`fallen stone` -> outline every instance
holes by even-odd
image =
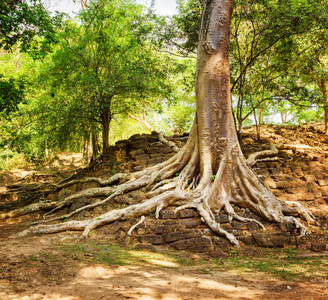
[[[211,244],[205,244],[201,245],[197,245],[189,247],[188,249],[193,252],[199,253],[203,253],[208,252],[212,250],[213,250],[213,248]]]
[[[216,215],[215,218],[216,222],[221,223],[227,223],[229,222],[229,218],[227,214],[218,214],[220,215]]]
[[[188,229],[195,228],[199,225],[199,221],[198,223],[195,219],[187,218],[188,219],[184,219],[180,220],[180,224],[184,226]]]
[[[317,252],[323,252],[327,251],[327,245],[325,243],[319,242],[314,242],[312,243],[311,244],[311,250]]]
[[[155,235],[149,234],[147,235],[141,236],[141,241],[145,243],[149,243],[155,245],[160,245],[164,243],[163,237],[160,235]]]
[[[156,248],[151,244],[147,243],[141,243],[137,244],[134,248],[134,249],[139,250],[146,250],[154,252],[156,252]]]
[[[258,232],[253,232],[252,234],[255,240],[260,247],[273,247],[274,245],[268,236],[262,233]]]
[[[106,229],[105,233],[109,235],[113,235],[114,234],[120,230],[122,225],[121,222],[117,221],[116,221]]]
[[[169,245],[178,250],[183,250],[194,245],[194,243],[192,239],[189,239],[185,240],[180,240],[172,243]]]

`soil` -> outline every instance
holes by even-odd
[[[12,234],[22,231],[30,222],[40,218],[42,213],[35,213],[30,215],[15,218],[0,222],[0,299],[7,300],[63,299],[67,300],[84,299],[159,299],[163,300],[212,299],[328,299],[328,272],[319,275],[314,273],[307,279],[301,276],[291,279],[273,276],[266,272],[248,272],[242,269],[234,270],[226,266],[227,254],[216,260],[206,253],[193,253],[189,251],[169,250],[179,259],[172,261],[165,248],[157,247],[155,253],[159,255],[156,259],[152,258],[153,253],[146,250],[137,250],[122,245],[117,252],[113,252],[112,246],[117,244],[116,239],[109,240],[101,230],[87,240],[81,240],[70,232],[49,235],[34,236],[18,239],[9,239]],[[255,129],[246,130],[244,142],[245,153],[267,148],[268,144],[285,142],[285,144],[297,141],[318,149],[318,153],[314,150],[305,154],[312,158],[322,156],[328,148],[328,138],[322,134],[321,125],[299,127],[275,126],[262,128],[262,143],[255,142]],[[54,183],[82,166],[82,157],[78,155],[61,154],[56,163],[40,166],[38,170],[18,170],[2,173],[0,179],[0,194],[15,184],[19,186],[37,186]],[[248,246],[241,249],[239,254],[234,256],[238,260],[240,254],[250,261],[261,256],[265,257],[265,252],[257,247]],[[322,198],[311,199],[311,206],[315,209],[322,206],[322,212],[327,212],[327,203]],[[126,253],[136,258],[122,262],[115,260],[117,253]],[[327,252],[316,253],[310,252],[313,256],[317,255],[327,265]],[[92,176],[99,174],[104,174],[105,170],[100,169],[92,172]],[[17,200],[13,198],[8,200],[1,199],[0,205]],[[298,253],[306,257],[307,252]],[[294,154],[300,157],[300,152]],[[185,260],[189,263],[180,263]]]

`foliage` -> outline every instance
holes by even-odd
[[[50,49],[50,45],[55,42],[55,30],[61,23],[64,14],[57,13],[52,17],[40,0],[31,0],[27,2],[22,0],[2,0],[0,4],[0,22],[1,26],[0,31],[0,48],[7,50],[11,49],[15,44],[19,43],[21,51],[29,52],[36,57],[43,57]],[[43,40],[38,42],[33,38],[42,36]]]
[[[16,80],[13,78],[5,79],[0,73],[0,116],[7,118],[8,118],[10,113],[16,111],[18,108],[18,104],[24,100],[24,96],[25,82],[24,80]]]

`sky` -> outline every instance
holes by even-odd
[[[155,9],[157,14],[164,15],[171,15],[176,14],[176,1],[174,0],[155,0]],[[150,6],[151,2],[151,0],[136,0],[137,3],[144,5],[148,7]]]
[[[44,1],[48,7],[52,10],[56,10],[64,12],[71,14],[71,12],[77,12],[80,8],[80,0],[76,0],[75,3],[71,0],[44,0]],[[157,14],[162,15],[172,15],[177,13],[175,7],[176,9],[176,0],[155,0],[155,10]],[[151,0],[137,0],[135,1],[139,4],[146,5],[144,6],[149,7],[151,3]]]

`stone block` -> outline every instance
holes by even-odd
[[[147,243],[141,243],[137,244],[134,248],[134,249],[139,250],[147,250],[152,252],[156,252],[156,248],[151,244]]]
[[[257,168],[266,168],[267,166],[268,165],[264,162],[257,162],[256,165]]]
[[[179,212],[179,218],[192,218],[196,215],[196,211],[193,209],[185,209],[180,211]]]
[[[202,232],[200,230],[190,229],[192,230],[187,230],[183,232],[185,240],[186,239],[193,238],[197,238],[202,236]]]
[[[321,192],[322,192],[324,196],[328,196],[328,186],[322,186],[321,188]]]
[[[285,189],[290,188],[290,183],[286,181],[280,181],[276,182],[276,187],[279,189]]]
[[[305,175],[301,178],[303,179],[307,182],[315,182],[317,180],[315,176],[313,175]]]
[[[270,240],[269,236],[259,232],[254,232],[252,233],[254,240],[255,238],[256,243],[261,247],[273,247],[274,245],[272,241]]]
[[[205,253],[210,251],[214,249],[213,248],[211,244],[204,244],[202,245],[197,245],[189,247],[188,249],[193,252],[200,253]]]
[[[317,252],[322,252],[327,251],[327,245],[325,243],[319,242],[312,242],[311,245],[311,250]]]
[[[163,237],[161,235],[157,235],[150,234],[146,235],[145,235],[141,237],[141,241],[144,242],[149,243],[155,245],[159,245],[164,243]]]
[[[326,178],[324,179],[318,180],[319,186],[328,186],[328,179]]]
[[[185,239],[185,237],[184,232],[180,231],[176,232],[168,233],[163,234],[163,237],[166,243],[174,242],[180,240]]]
[[[248,230],[253,231],[258,230],[259,228],[258,224],[257,224],[254,222],[249,222],[247,223],[246,223]]]
[[[299,186],[299,187],[289,189],[288,192],[292,193],[293,194],[299,194],[306,193],[308,192],[308,188],[307,187],[303,187]]]
[[[238,230],[247,230],[248,228],[246,223],[239,222],[233,221],[232,224],[232,228]]]
[[[264,183],[268,188],[275,189],[277,188],[276,182],[271,178],[269,177],[270,178],[265,178],[264,181]]]
[[[227,223],[229,222],[229,218],[227,214],[218,214],[220,215],[216,215],[215,218],[216,222],[221,223]]]
[[[135,158],[137,162],[144,161],[148,161],[150,158],[148,154],[140,154],[142,155],[137,155]]]
[[[157,226],[152,229],[152,231],[156,234],[162,234],[172,232],[174,231],[174,228],[172,226],[166,225],[160,225],[162,226]]]
[[[194,246],[194,242],[190,239],[186,239],[188,240],[180,240],[172,243],[169,245],[178,250],[183,250],[188,248],[189,247]]]
[[[283,173],[282,169],[280,168],[270,168],[269,170],[271,174],[276,175],[282,175]]]
[[[130,152],[129,155],[133,158],[135,158],[140,155],[145,154],[145,151],[142,149],[138,149],[140,150],[135,150]]]
[[[177,219],[178,217],[177,213],[173,211],[169,210],[162,210],[159,215],[160,219]]]
[[[255,171],[257,175],[268,176],[270,175],[269,171],[266,169],[256,168],[258,169],[254,169],[254,171]]]
[[[118,221],[116,221],[108,227],[105,232],[106,234],[111,235],[115,234],[117,232],[121,229],[122,225],[122,223]]]
[[[286,236],[278,235],[274,236],[270,236],[272,237],[270,238],[272,243],[273,243],[274,247],[279,247],[283,248],[287,246],[290,242],[290,238]]]
[[[199,222],[194,219],[190,218],[188,218],[180,220],[180,224],[184,226],[188,229],[195,228],[199,225]]]
[[[301,167],[293,167],[292,170],[296,175],[300,176],[304,176],[303,172]]]
[[[194,245],[212,244],[212,242],[210,238],[208,237],[199,237],[197,238],[192,238],[191,240],[193,241]]]
[[[247,235],[249,236],[239,236],[237,239],[243,243],[245,245],[255,245],[255,241],[252,235]]]
[[[282,195],[283,194],[281,190],[275,189],[270,189],[271,192],[277,197]]]

